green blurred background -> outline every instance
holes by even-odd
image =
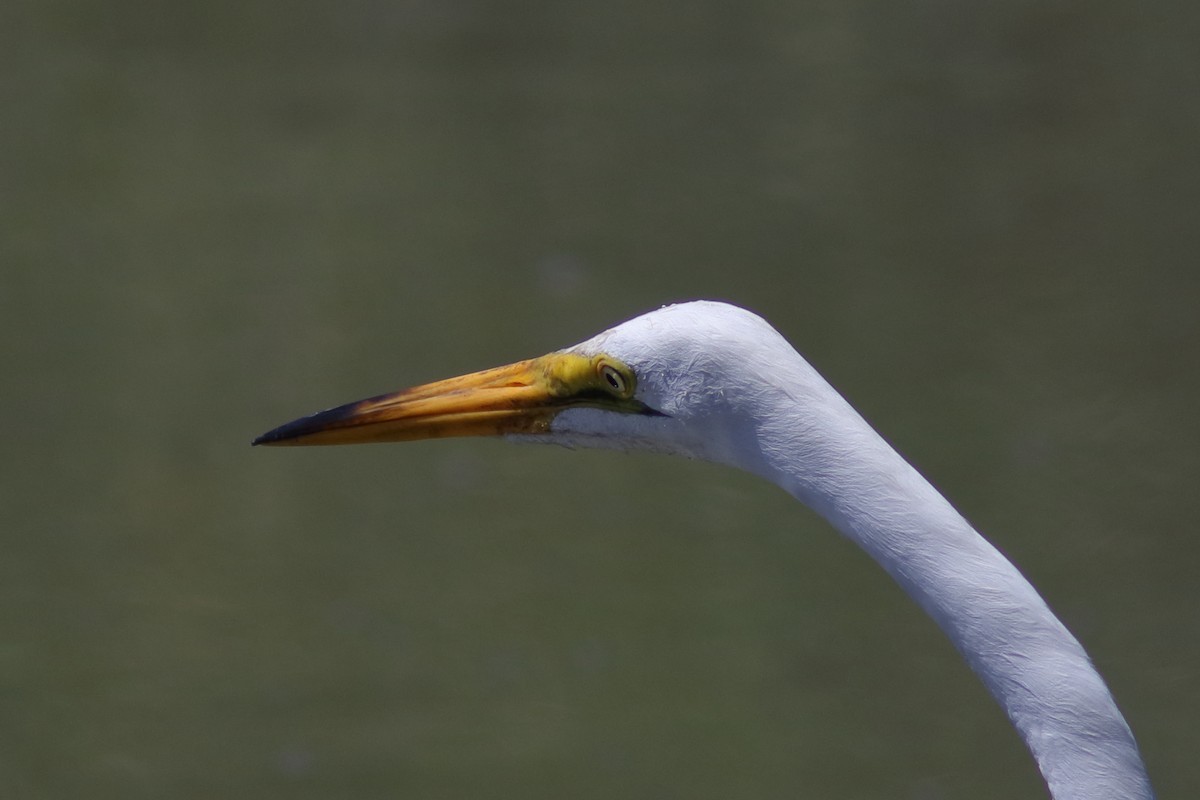
[[[6,427],[0,489],[0,792],[5,797],[1013,798],[1045,796],[1033,764],[1006,720],[934,625],[862,554],[774,487],[708,464],[462,440],[373,448],[252,451],[249,439],[273,425],[332,404],[554,349],[668,300],[729,299],[765,314],[1020,567],[1086,644],[1134,728],[1161,797],[1187,797],[1200,783],[1200,588],[1198,584],[1200,291],[1200,7],[1194,3],[688,2],[177,2],[17,0],[0,9],[0,327]]]

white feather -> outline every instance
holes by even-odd
[[[735,466],[771,480],[817,511],[879,562],[944,630],[999,703],[1029,747],[1055,800],[1141,800],[1154,796],[1132,735],[1108,690],[1083,649],[1014,566],[976,532],[952,506],[848,405],[842,397],[765,321],[748,311],[721,303],[695,302],[662,308],[604,332],[569,350],[586,355],[605,353],[626,363],[637,374],[637,398],[665,416],[641,416],[584,408],[566,410],[557,417],[548,436],[518,438],[584,446],[665,451]]]

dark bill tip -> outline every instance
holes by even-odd
[[[337,427],[343,422],[354,417],[363,404],[371,401],[358,401],[321,411],[292,421],[271,430],[257,437],[251,442],[251,446],[299,443],[296,440]]]

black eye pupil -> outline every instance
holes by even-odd
[[[610,366],[606,366],[602,368],[601,373],[604,379],[613,391],[620,393],[625,391],[625,383],[621,375],[615,369]]]

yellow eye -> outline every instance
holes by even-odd
[[[602,362],[598,368],[599,375],[608,390],[621,397],[626,397],[630,396],[632,382],[616,367],[609,363]]]

